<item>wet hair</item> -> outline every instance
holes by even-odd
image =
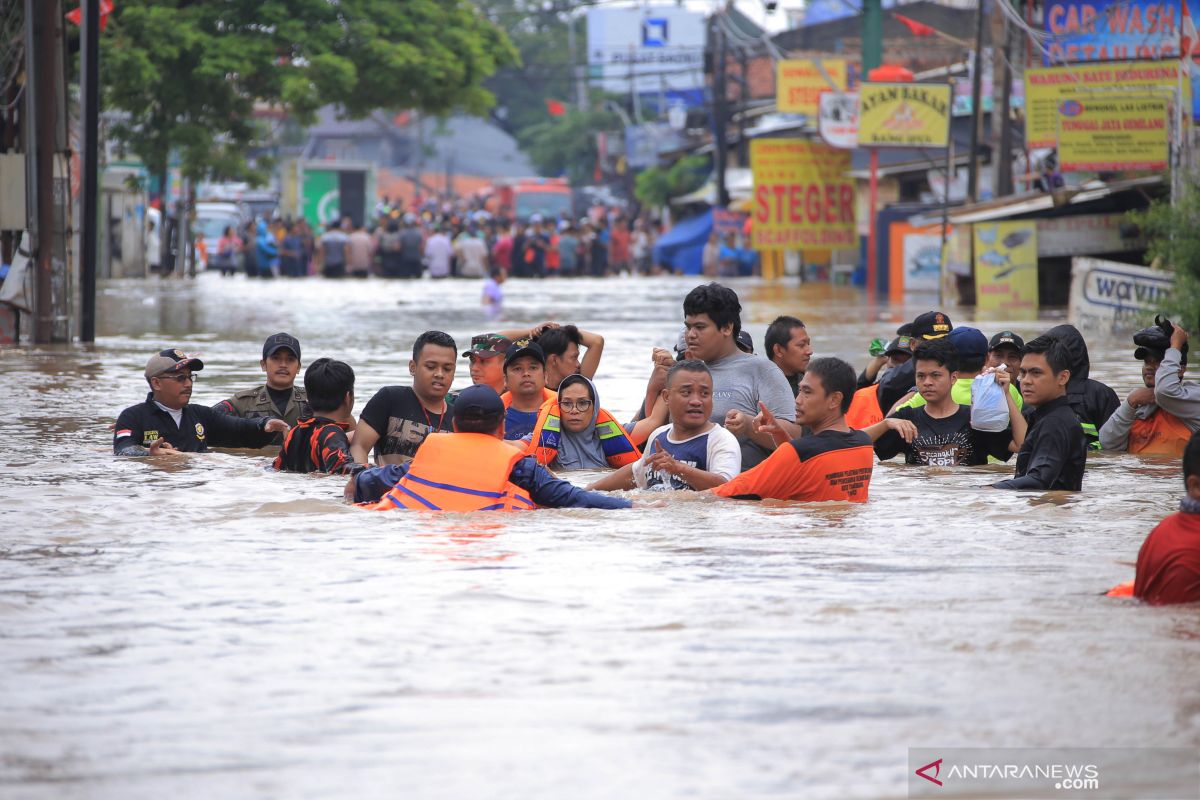
[[[678,373],[683,372],[703,373],[711,375],[711,371],[707,365],[702,360],[696,359],[679,360],[669,368],[666,377],[666,387],[672,384],[674,376]]]
[[[324,357],[315,360],[307,367],[303,381],[309,404],[314,412],[333,411],[341,406],[346,394],[354,392],[355,374],[352,368],[344,362]]]
[[[924,341],[916,349],[912,357],[912,361],[933,361],[951,372],[958,371],[961,359],[952,343],[940,340]]]
[[[1043,335],[1035,338],[1027,343],[1021,352],[1022,356],[1030,353],[1043,355],[1051,369],[1056,375],[1064,370],[1070,370],[1071,364],[1070,356],[1065,345],[1057,338]]]
[[[732,324],[732,336],[736,339],[741,329],[740,315],[741,305],[737,295],[733,290],[714,282],[695,287],[684,299],[683,309],[685,317],[703,314],[707,315],[719,329]]]
[[[578,328],[574,325],[570,324],[546,329],[533,341],[539,345],[547,358],[552,355],[561,356],[565,353],[569,345],[573,343],[578,346],[582,345],[582,338]]]
[[[457,352],[458,349],[454,340],[451,336],[441,331],[432,330],[422,333],[416,340],[414,344],[412,357],[414,361],[418,361],[425,346],[430,345],[449,348]]]
[[[764,337],[764,353],[768,359],[774,360],[775,356],[774,347],[778,345],[786,349],[795,328],[806,328],[805,324],[800,319],[790,316],[779,316],[769,326]]]
[[[849,411],[857,385],[857,379],[854,369],[847,362],[835,357],[823,357],[811,361],[805,373],[807,377],[813,375],[819,378],[826,393],[842,392],[841,411],[843,415]]]
[[[1185,448],[1182,459],[1183,474],[1185,481],[1190,476],[1196,475],[1200,477],[1200,429],[1192,434]]]

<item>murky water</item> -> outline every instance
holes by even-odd
[[[410,342],[426,327],[444,328],[461,342],[486,329],[476,283],[257,283],[206,276],[194,282],[119,282],[102,286],[100,339],[94,349],[0,352],[0,795],[6,798],[449,797],[592,798],[903,797],[908,746],[1200,746],[1200,622],[1194,608],[1153,609],[1099,595],[1126,577],[1145,533],[1175,506],[1182,487],[1176,464],[1106,454],[1090,460],[1083,494],[1063,497],[984,492],[978,488],[1012,467],[927,471],[891,463],[876,467],[868,505],[740,504],[691,496],[674,498],[668,507],[617,512],[555,511],[471,518],[371,514],[340,503],[341,479],[269,473],[262,454],[224,453],[156,461],[112,458],[109,426],[121,409],[145,397],[142,368],[149,353],[171,344],[202,353],[206,364],[195,398],[209,404],[257,381],[261,340],[280,328],[300,336],[306,363],[321,355],[341,357],[357,369],[359,409],[379,385],[406,381]],[[507,284],[508,318],[572,320],[608,338],[598,382],[604,404],[624,419],[642,396],[651,347],[674,342],[689,278]],[[923,308],[867,311],[855,290],[737,283],[756,342],[776,313],[794,313],[808,322],[818,353],[864,363],[866,344]],[[1093,375],[1126,392],[1140,381],[1126,343],[1093,339]],[[1035,333],[1050,323],[995,320],[981,326]]]

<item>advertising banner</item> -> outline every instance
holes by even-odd
[[[1034,309],[1038,308],[1037,249],[1036,220],[1011,222],[979,223],[974,224],[974,260],[977,310],[984,311]]]
[[[834,58],[817,59],[794,59],[778,61],[776,71],[776,103],[778,112],[802,114],[812,117],[817,117],[820,96],[823,92],[847,90],[847,60]]]
[[[881,83],[864,82],[859,88],[858,142],[860,146],[947,147],[949,137],[951,90],[949,84]]]
[[[1135,265],[1085,257],[1072,258],[1072,278],[1068,321],[1082,328],[1109,330],[1128,330],[1140,327],[1144,318],[1160,312],[1175,288],[1172,273]]]
[[[818,124],[819,134],[824,141],[831,146],[843,149],[853,149],[857,147],[858,131],[858,109],[859,97],[857,93],[843,92],[823,92],[819,99]]]
[[[1065,172],[1075,171],[1162,170],[1168,167],[1168,120],[1169,102],[1164,98],[1100,95],[1059,103],[1058,154],[1060,169]]]
[[[1133,60],[1165,60],[1179,57],[1181,10],[1180,0],[1047,0],[1044,12],[1045,31],[1053,35],[1047,41],[1046,63]]]
[[[855,181],[846,175],[850,168],[851,152],[800,139],[752,139],[750,152],[754,186],[752,245],[759,250],[796,250],[806,248],[842,249],[858,247],[855,213]]]
[[[664,94],[704,87],[704,51],[706,39],[705,14],[680,6],[670,4],[639,7],[592,7],[587,10],[587,40],[589,77],[593,84],[607,91],[628,95],[631,89],[638,94],[651,93]]]
[[[1119,62],[1100,64],[1080,64],[1060,67],[1028,68],[1025,73],[1027,117],[1026,122],[1026,144],[1030,147],[1056,147],[1058,137],[1059,109],[1062,104],[1074,101],[1086,104],[1092,101],[1104,99],[1104,94],[1129,96],[1132,90],[1142,97],[1163,98],[1169,101],[1177,90],[1179,61],[1160,62]],[[1191,104],[1189,81],[1184,81],[1185,107]]]

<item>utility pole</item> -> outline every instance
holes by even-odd
[[[99,0],[83,0],[81,26],[81,89],[83,136],[80,237],[81,311],[80,338],[82,342],[95,342],[95,322],[98,208],[98,147],[99,125],[98,69],[99,23]]]
[[[1002,83],[999,101],[993,111],[993,130],[998,127],[997,146],[998,157],[994,156],[996,164],[995,196],[1001,197],[1013,194],[1014,186],[1012,165],[1013,137],[1010,115],[1012,84],[1013,78],[1011,64],[1013,54],[1014,34],[1013,27],[1005,17],[1003,36],[1002,63],[999,70],[994,71],[1000,75]],[[1008,0],[997,0],[997,2],[1008,2]]]
[[[968,167],[968,197],[970,202],[978,202],[978,155],[982,106],[981,90],[982,86],[982,56],[986,0],[979,0],[977,9],[976,32],[972,65],[972,114],[970,130],[970,149]]]
[[[738,130],[739,134],[738,147],[738,165],[743,168],[749,166],[748,143],[745,133],[746,129],[746,116],[749,106],[748,56],[747,50],[744,46],[739,49],[739,119]]]
[[[726,183],[726,173],[728,157],[727,150],[727,120],[728,114],[726,98],[727,79],[726,70],[727,49],[724,32],[714,16],[713,31],[716,41],[716,52],[714,68],[713,96],[714,100],[714,145],[717,197],[717,205],[723,208],[728,206],[729,198]]]
[[[882,0],[863,0],[862,7],[862,79],[865,79],[869,71],[880,66],[882,62]]]

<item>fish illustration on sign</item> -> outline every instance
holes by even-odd
[[[1002,255],[994,250],[988,250],[979,257],[980,261],[988,266],[997,268],[1012,264],[1010,256],[1006,254]]]
[[[1030,239],[1033,234],[1033,228],[1024,228],[1011,232],[1002,240],[1002,244],[1009,249],[1014,249],[1020,246]]]
[[[995,243],[998,233],[998,228],[993,225],[989,226],[981,226],[977,227],[977,236],[982,244],[991,245]]]

